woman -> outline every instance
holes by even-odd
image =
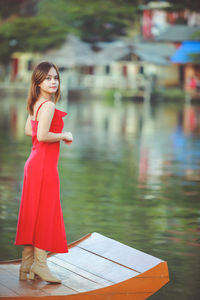
[[[63,253],[68,252],[67,243],[59,193],[59,177],[57,167],[59,156],[60,141],[67,143],[71,143],[73,139],[71,132],[62,132],[64,124],[62,119],[66,113],[56,109],[55,104],[58,100],[60,93],[60,81],[58,69],[55,65],[48,62],[43,62],[36,66],[33,72],[30,90],[27,103],[27,107],[29,114],[25,128],[26,135],[31,136],[33,145],[31,153],[24,167],[24,179],[18,221],[15,245],[24,245],[24,249],[22,253],[22,262],[20,268],[20,280],[27,280],[27,275],[29,272],[29,279],[34,279],[36,274],[43,280],[50,282],[55,282],[60,283],[61,281],[51,274],[46,262],[47,256],[47,251],[58,253]]]

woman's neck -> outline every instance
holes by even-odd
[[[42,100],[43,99],[47,101],[52,101],[53,99],[52,94],[44,93],[40,93],[39,98],[38,96],[38,100]]]

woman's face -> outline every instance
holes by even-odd
[[[39,85],[41,92],[44,92],[50,94],[54,94],[57,90],[59,85],[59,81],[57,72],[55,68],[53,67],[51,67],[51,68],[46,76],[46,77]]]

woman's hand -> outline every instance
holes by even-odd
[[[71,132],[65,132],[63,133],[64,137],[62,140],[65,142],[63,143],[70,144],[71,144],[73,140],[73,137]]]

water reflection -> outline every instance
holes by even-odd
[[[67,110],[68,114],[65,120],[65,129],[72,131],[75,139],[72,145],[68,146],[62,144],[59,166],[61,186],[61,195],[64,218],[69,242],[89,232],[97,231],[139,249],[168,261],[171,278],[171,284],[157,293],[151,299],[184,299],[198,299],[199,289],[200,253],[199,249],[200,243],[200,188],[199,184],[200,176],[200,134],[199,105],[168,104],[158,103],[152,106],[149,102],[141,103],[135,103],[127,102],[114,104],[107,101],[99,101],[92,99],[88,101],[67,103],[64,99],[59,104],[60,109]],[[12,259],[20,255],[20,247],[13,246],[20,198],[24,163],[30,153],[31,143],[30,137],[24,137],[24,128],[26,117],[24,95],[16,99],[9,97],[3,99],[0,114],[0,195],[1,259]]]

